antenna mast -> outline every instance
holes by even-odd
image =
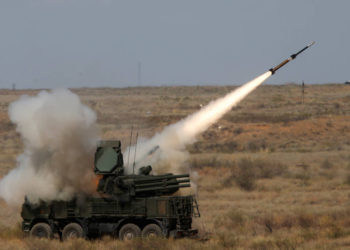
[[[136,142],[134,155],[133,170],[133,175],[134,173],[135,164],[136,158],[136,153],[138,138],[138,131],[136,134]]]
[[[129,166],[129,164],[130,150],[132,141],[133,127],[132,125],[131,129],[130,140],[128,154],[127,166]]]

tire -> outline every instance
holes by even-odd
[[[141,236],[141,232],[140,228],[136,225],[132,223],[128,223],[121,227],[121,228],[119,231],[119,239],[124,240],[131,240],[137,238]]]
[[[82,227],[77,223],[68,223],[64,228],[62,232],[62,240],[66,240],[78,238],[83,238],[85,237],[85,233]]]
[[[164,237],[162,230],[157,224],[148,224],[147,227],[146,225],[142,231],[142,237],[145,238],[151,238],[160,237]]]
[[[52,238],[53,234],[51,227],[46,223],[37,223],[31,228],[30,233],[30,237],[45,238]]]

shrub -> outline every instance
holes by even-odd
[[[258,250],[267,250],[274,249],[275,247],[275,245],[273,241],[274,240],[262,238],[258,238],[254,240],[250,247],[251,249]]]
[[[301,231],[300,229],[299,235],[300,233],[300,237],[304,238],[303,239],[308,241],[316,239],[319,235],[317,232],[317,231],[310,229],[302,229]]]
[[[235,179],[235,175],[234,172],[231,171],[229,174],[224,177],[221,183],[223,187],[231,187]]]
[[[286,172],[287,166],[279,162],[275,162],[269,161],[262,159],[256,159],[253,163],[256,169],[257,169],[257,173],[258,177],[263,178],[271,178],[275,176],[279,176]]]
[[[309,165],[305,163],[300,163],[302,164],[298,164],[295,166],[300,167],[305,171],[306,171],[311,167]]]
[[[270,233],[271,233],[276,230],[282,228],[290,228],[294,226],[295,224],[295,219],[294,217],[287,214],[279,215],[273,215],[269,213],[268,214],[264,214],[254,219],[257,221],[255,222],[265,227],[265,230]]]
[[[301,212],[301,213],[298,214],[298,224],[303,228],[308,228],[312,226],[316,223],[316,218],[313,214]]]
[[[190,166],[194,169],[200,169],[204,167],[218,168],[221,167],[230,167],[234,166],[234,161],[232,160],[222,159],[216,156],[211,156],[213,157],[198,158],[198,157],[190,159]]]
[[[239,238],[237,236],[233,235],[232,236],[232,232],[220,232],[218,233],[219,243],[222,247],[230,249],[235,248],[236,248],[239,242]]]
[[[348,233],[344,230],[345,229],[336,225],[334,225],[329,229],[328,233],[328,237],[330,238],[334,238],[334,239],[346,236]]]
[[[254,166],[251,160],[247,158],[242,158],[238,163],[238,175],[235,180],[236,180],[237,185],[243,189],[249,191],[253,190],[256,186],[256,172]]]
[[[273,231],[273,227],[275,226],[275,222],[273,217],[270,215],[266,216],[263,219],[263,224],[266,228],[268,232],[272,233]]]
[[[245,149],[252,152],[255,152],[266,149],[267,148],[267,144],[265,140],[263,139],[261,140],[253,140],[247,143]]]
[[[255,183],[256,179],[261,178],[272,178],[276,176],[280,176],[284,174],[287,170],[287,166],[279,162],[272,161],[268,161],[263,159],[257,159],[253,160],[249,158],[241,158],[237,163],[237,169],[238,167],[237,173],[231,174],[236,176],[229,176],[230,179],[234,178],[238,186],[245,190],[252,190],[256,187]]]
[[[276,241],[275,243],[278,249],[292,250],[297,249],[297,244],[298,246],[297,239],[294,239],[294,241],[290,238],[286,238],[284,239],[276,239]]]
[[[247,220],[244,216],[241,211],[236,209],[232,209],[226,213],[217,217],[214,222],[214,225],[216,229],[220,228],[220,227],[228,229],[227,228],[233,229],[240,228],[244,227]]]
[[[301,173],[297,173],[295,176],[295,178],[301,180],[303,185],[308,186],[310,184],[309,181],[311,178],[310,173],[308,171],[304,171]]]
[[[239,128],[234,129],[234,131],[233,131],[235,135],[238,135],[242,133],[243,132],[243,128],[241,127],[237,127]]]
[[[322,162],[321,167],[321,168],[326,169],[330,169],[334,166],[333,165],[328,159],[326,159]]]
[[[320,171],[319,175],[323,177],[324,177],[329,180],[333,179],[336,175],[336,173],[334,171],[330,170],[323,170],[325,171]]]
[[[348,174],[345,179],[345,184],[346,184],[350,185],[350,174]]]
[[[239,144],[235,141],[231,141],[221,144],[217,144],[216,143],[215,148],[219,149],[218,152],[227,153],[231,153],[237,151]]]

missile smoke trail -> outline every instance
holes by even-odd
[[[195,141],[196,136],[208,129],[212,124],[216,122],[227,112],[247,96],[251,92],[261,84],[269,77],[285,65],[296,58],[300,54],[315,44],[315,42],[312,42],[277,65],[266,72],[223,97],[211,102],[204,108],[180,121],[165,128],[162,132],[157,134],[151,139],[142,141],[137,147],[140,154],[136,157],[137,161],[136,169],[144,165],[153,165],[155,172],[161,172],[166,171],[179,172],[183,171],[188,155],[185,151],[185,146]],[[126,171],[128,174],[133,172],[132,166],[129,162]]]
[[[0,182],[0,198],[4,199],[9,205],[17,206],[23,203],[25,194],[31,203],[36,203],[40,201],[61,200],[70,200],[74,195],[93,192],[95,188],[93,184],[94,175],[93,168],[93,157],[98,136],[96,122],[96,115],[91,109],[80,102],[79,97],[68,90],[62,89],[49,92],[43,91],[36,96],[23,96],[18,100],[10,104],[9,111],[9,117],[16,126],[16,130],[20,135],[24,144],[24,151],[17,159],[17,167],[9,172]]]
[[[268,71],[223,97],[213,101],[197,112],[174,124],[167,126],[162,132],[158,133],[152,138],[148,140],[141,141],[137,146],[138,155],[136,157],[136,169],[145,165],[152,165],[155,172],[161,172],[168,171],[181,172],[188,155],[185,151],[185,146],[194,142],[199,134],[203,132],[220,119],[223,115],[229,111],[268,78],[273,72]],[[129,163],[126,169],[126,173],[132,173],[132,163]],[[130,152],[135,152],[132,148]],[[130,158],[133,159],[134,155]]]

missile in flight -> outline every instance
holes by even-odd
[[[314,42],[311,43],[296,53],[291,55],[290,57],[283,61],[281,63],[274,67],[268,70],[273,74],[279,69],[289,62],[290,61],[294,60],[298,55],[310,47],[314,44],[316,43]]]

